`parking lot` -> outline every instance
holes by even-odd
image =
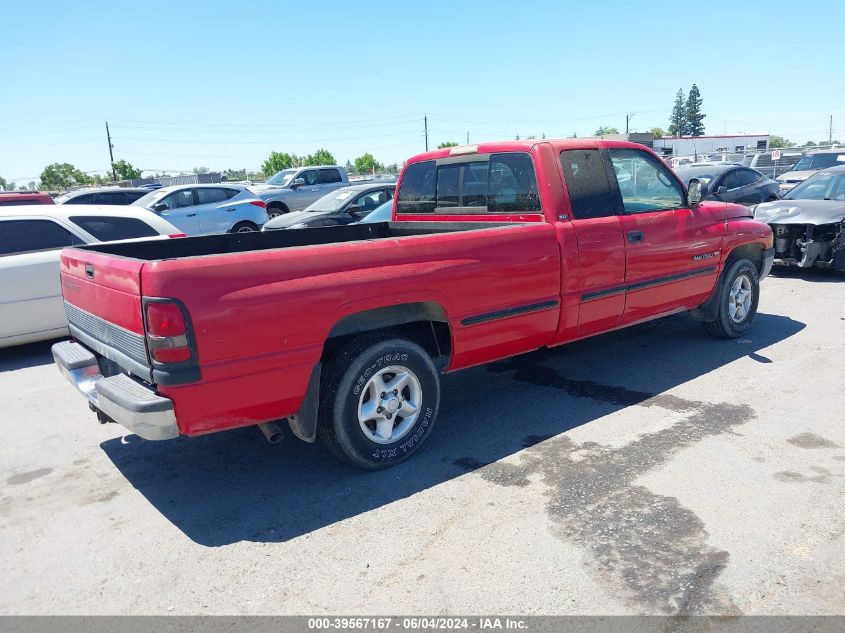
[[[48,343],[0,351],[0,432],[2,469],[0,610],[6,613],[132,614],[459,613],[585,614],[608,613],[841,614],[845,557],[845,439],[842,377],[845,373],[845,277],[812,270],[780,272],[764,281],[759,312],[750,337],[722,342],[705,335],[700,324],[683,315],[446,377],[439,427],[424,450],[405,464],[380,472],[362,472],[339,464],[320,448],[291,438],[272,446],[254,429],[155,443],[124,435],[118,425],[99,425],[84,402],[52,366]]]

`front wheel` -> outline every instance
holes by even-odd
[[[336,456],[354,465],[368,469],[380,469],[400,463],[417,451],[430,434],[437,416],[440,394],[439,375],[429,354],[414,341],[397,337],[363,336],[340,349],[327,364],[323,375],[318,425],[318,434],[323,444]]]
[[[740,258],[728,262],[718,290],[721,294],[716,319],[705,324],[706,328],[713,335],[722,338],[737,338],[746,334],[750,327],[757,310],[759,299],[759,276],[755,265],[746,258]]]
[[[254,232],[258,231],[258,226],[251,222],[240,222],[233,226],[230,232],[233,233],[243,233]]]

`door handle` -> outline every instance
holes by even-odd
[[[314,188],[310,190],[313,192],[319,191],[319,188]]]
[[[196,213],[192,213],[194,214],[187,214],[186,217],[195,217],[199,214]]]
[[[627,233],[627,238],[630,243],[635,243],[642,242],[644,235],[642,231],[632,231]]]

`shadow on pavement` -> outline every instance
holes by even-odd
[[[283,443],[270,446],[254,428],[163,442],[145,442],[134,436],[106,441],[100,446],[132,485],[145,496],[156,509],[197,544],[214,547],[241,541],[286,541],[421,492],[466,473],[468,464],[491,464],[536,443],[625,408],[746,357],[756,360],[762,374],[772,365],[760,351],[798,333],[805,325],[782,315],[758,314],[751,334],[745,339],[727,341],[708,338],[701,325],[682,314],[576,343],[445,376],[441,409],[437,427],[424,448],[409,461],[386,471],[363,472],[336,462],[318,445],[308,445],[288,435]],[[532,372],[553,373],[566,390],[524,378]]]
[[[845,273],[829,269],[815,268],[803,268],[784,266],[774,266],[770,274],[773,277],[779,278],[794,279],[815,283],[840,283],[845,282]]]
[[[54,339],[56,340],[45,341],[23,345],[0,349],[0,372],[10,371],[54,363],[51,351],[52,345],[62,339]]]

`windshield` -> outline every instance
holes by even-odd
[[[290,182],[295,174],[297,170],[293,169],[287,169],[279,172],[267,180],[266,179],[266,184],[281,186],[287,186]]]
[[[334,191],[320,198],[305,209],[306,212],[327,212],[340,210],[353,196],[353,192],[347,191]]]
[[[135,206],[139,206],[151,209],[154,204],[155,204],[168,193],[167,191],[157,190],[146,194],[133,202],[131,204]]]
[[[840,154],[834,153],[818,153],[816,154],[808,154],[802,157],[793,167],[793,171],[814,170],[822,169],[834,166],[838,164],[845,164],[845,153]]]
[[[788,192],[783,198],[793,200],[845,200],[845,173],[839,173],[823,172],[812,176]]]

